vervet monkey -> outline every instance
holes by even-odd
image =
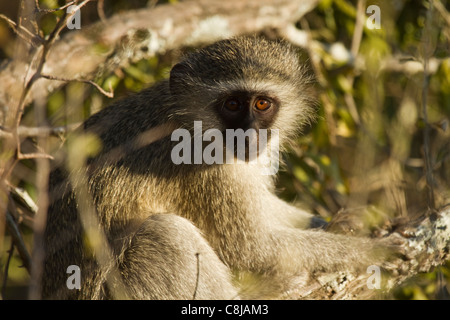
[[[138,299],[220,299],[273,297],[297,284],[304,274],[317,270],[331,271],[352,270],[365,265],[378,263],[385,258],[385,246],[375,240],[328,233],[317,227],[321,225],[320,219],[278,198],[274,193],[274,176],[261,174],[261,164],[245,155],[232,164],[222,163],[174,163],[173,150],[181,142],[170,135],[177,130],[186,129],[195,141],[195,122],[201,122],[203,134],[214,128],[225,135],[226,129],[278,130],[279,143],[283,145],[296,137],[301,127],[314,118],[311,90],[312,81],[294,49],[284,41],[271,41],[254,37],[238,37],[217,42],[188,55],[171,70],[170,77],[139,93],[121,100],[95,114],[84,122],[81,133],[91,133],[98,137],[101,147],[98,153],[88,159],[82,169],[68,168],[61,164],[52,172],[50,182],[51,204],[49,208],[45,240],[46,253],[42,283],[42,298],[105,299],[119,297]],[[107,244],[107,261],[100,261],[88,233],[89,228],[104,233]],[[66,286],[68,265],[80,266],[81,289],[70,289]],[[86,207],[83,202],[91,203],[93,219],[87,226],[82,217]],[[254,281],[251,288],[241,283],[249,274]],[[225,146],[223,157],[231,152],[237,158],[236,152]],[[204,151],[208,144],[204,139],[200,151]],[[76,191],[79,187],[88,191],[84,194]],[[246,137],[246,149],[252,142]],[[199,150],[193,147],[191,157]]]

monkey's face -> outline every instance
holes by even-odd
[[[300,65],[298,54],[287,44],[258,38],[240,37],[217,42],[188,56],[172,69],[170,77],[170,89],[178,117],[185,128],[192,129],[194,121],[202,121],[202,130],[217,129],[223,132],[227,129],[256,129],[279,129],[280,139],[291,136],[300,128],[303,123],[310,120],[313,116],[310,100],[311,96],[308,90],[310,79],[305,72],[305,68]]]
[[[231,92],[224,96],[217,99],[218,101],[214,106],[219,116],[223,121],[226,128],[229,129],[241,129],[245,130],[252,129],[258,130],[271,128],[271,127],[279,110],[279,102],[276,97],[271,97],[264,94],[265,93],[239,91],[235,92]]]

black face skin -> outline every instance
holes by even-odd
[[[245,130],[252,128],[256,130],[261,129],[266,129],[270,128],[274,121],[279,109],[279,102],[275,99],[264,94],[245,92],[235,92],[219,100],[216,106],[218,112],[221,116],[228,129],[241,129]]]
[[[217,111],[223,120],[227,129],[241,129],[245,131],[252,129],[256,130],[257,137],[259,134],[259,129],[270,129],[273,123],[279,110],[279,101],[263,93],[238,91],[227,95],[219,100],[215,106]],[[249,139],[246,135],[245,140],[245,161],[251,160],[249,153]],[[259,139],[256,139],[257,156],[263,150],[259,144]],[[238,158],[237,153],[237,148],[234,147],[235,158]],[[270,140],[270,131],[268,136]],[[223,149],[226,150],[226,145]]]

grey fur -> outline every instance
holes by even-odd
[[[87,119],[81,132],[96,133],[102,142],[101,153],[88,160],[86,170],[72,173],[61,165],[51,174],[50,191],[53,201],[49,209],[45,240],[46,256],[42,285],[44,298],[110,299],[119,281],[128,297],[138,299],[217,299],[273,297],[289,288],[310,271],[353,269],[380,261],[384,257],[377,254],[378,244],[368,239],[355,238],[308,229],[311,224],[317,224],[317,218],[279,199],[274,193],[274,177],[261,175],[258,167],[247,163],[232,165],[174,165],[171,161],[170,152],[175,143],[163,135],[147,143],[142,135],[158,128],[192,128],[194,119],[203,121],[203,129],[216,128],[223,130],[227,127],[214,106],[235,91],[271,97],[277,102],[278,111],[267,121],[272,129],[280,129],[280,142],[285,143],[297,135],[301,126],[315,117],[309,88],[311,82],[295,51],[286,44],[247,36],[219,42],[189,55],[172,69],[170,78],[133,96],[121,100]],[[72,185],[74,181],[86,185],[114,259],[102,266],[87,247],[78,211],[80,206]],[[69,290],[66,286],[66,267],[73,264],[80,266],[82,278],[81,290]],[[116,267],[121,277],[108,282],[108,274]],[[250,278],[256,281],[240,281]]]

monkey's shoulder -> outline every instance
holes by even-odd
[[[152,86],[141,91],[119,99],[100,111],[89,117],[83,124],[84,130],[89,130],[98,127],[109,127],[115,125],[122,125],[128,127],[141,127],[145,125],[150,125],[165,115],[170,110],[171,101],[168,80],[164,80],[157,83]]]
[[[168,80],[163,80],[150,87],[126,97],[121,98],[99,112],[92,115],[84,122],[80,131],[83,133],[91,133],[97,136],[100,140],[104,151],[126,144],[151,129],[168,121],[173,111],[169,89]]]

